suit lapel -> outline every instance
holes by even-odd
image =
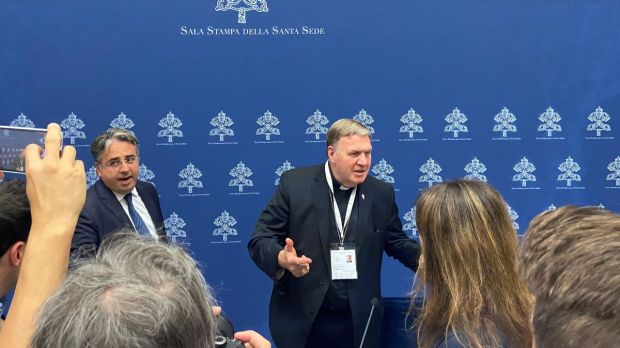
[[[95,185],[96,192],[99,199],[103,206],[110,211],[113,216],[117,218],[120,223],[127,226],[132,226],[132,224],[117,198],[111,190],[99,179]]]
[[[324,260],[330,260],[329,236],[330,230],[330,214],[334,214],[331,210],[329,190],[324,173],[323,166],[320,166],[311,188],[312,194],[319,230],[319,238],[321,249],[324,254]]]
[[[363,183],[358,185],[357,202],[359,211],[356,232],[355,237],[357,244],[357,249],[360,250],[362,244],[366,234],[368,230],[367,228],[371,214],[371,203],[372,197],[370,191],[366,192],[368,184]]]

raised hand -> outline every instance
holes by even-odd
[[[297,251],[294,247],[294,243],[292,239],[286,237],[284,248],[279,252],[278,257],[278,264],[283,268],[287,270],[296,277],[300,277],[304,276],[309,273],[312,260],[304,255],[300,257],[297,255]]]
[[[31,207],[33,229],[31,233],[41,231],[51,233],[58,227],[65,227],[63,230],[72,234],[80,212],[84,204],[86,193],[86,183],[84,165],[82,161],[76,159],[76,151],[74,147],[68,146],[61,150],[62,135],[58,124],[53,123],[48,126],[48,130],[45,140],[45,156],[41,158],[42,149],[34,144],[28,145],[24,151],[26,164],[27,192]],[[38,228],[42,224],[45,228]]]
[[[39,146],[34,144],[28,145],[24,151],[26,166],[26,189],[31,208],[32,224],[22,263],[10,313],[0,334],[0,347],[30,348],[30,339],[36,326],[36,319],[43,303],[56,289],[63,280],[67,269],[71,241],[80,211],[84,203],[86,194],[84,163],[76,159],[76,149],[70,146],[61,151],[62,134],[59,125],[51,123],[48,127],[45,142],[45,156],[41,158],[43,151]]]

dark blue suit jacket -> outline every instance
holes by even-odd
[[[133,229],[132,223],[114,194],[100,179],[95,184],[88,189],[85,204],[80,214],[72,242],[71,249],[72,254],[79,257],[92,255],[99,247],[103,239],[107,234],[118,230],[124,227]],[[165,240],[165,232],[163,218],[159,200],[158,194],[153,184],[139,180],[136,185],[137,191],[145,205],[153,221],[161,240]],[[76,255],[79,248],[80,250]]]

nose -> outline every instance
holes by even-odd
[[[129,171],[129,167],[127,163],[125,162],[127,161],[122,160],[120,165],[119,168],[120,171],[125,172]]]
[[[369,163],[369,159],[366,154],[361,154],[363,155],[360,155],[357,161],[357,164],[361,166],[365,166]]]

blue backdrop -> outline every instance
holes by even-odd
[[[72,1],[37,2],[6,0],[0,3],[0,123],[43,127],[51,121],[63,123],[66,144],[74,144],[88,168],[93,164],[88,148],[95,135],[113,125],[131,129],[141,139],[141,177],[157,184],[170,239],[187,245],[205,267],[205,275],[238,329],[253,328],[267,334],[267,309],[271,282],[252,263],[245,248],[257,217],[271,195],[281,171],[325,160],[325,129],[341,117],[355,117],[374,129],[372,174],[393,183],[406,232],[416,238],[411,206],[419,191],[436,182],[469,175],[486,180],[499,189],[510,206],[519,233],[524,233],[530,219],[540,211],[566,204],[595,205],[620,212],[620,149],[619,145],[620,113],[620,4],[613,0],[576,1],[489,0],[457,1],[306,1],[242,1],[235,7],[223,0],[153,1]],[[386,260],[383,271],[384,296],[406,296],[413,275],[391,260]],[[97,179],[91,168],[89,183]]]

